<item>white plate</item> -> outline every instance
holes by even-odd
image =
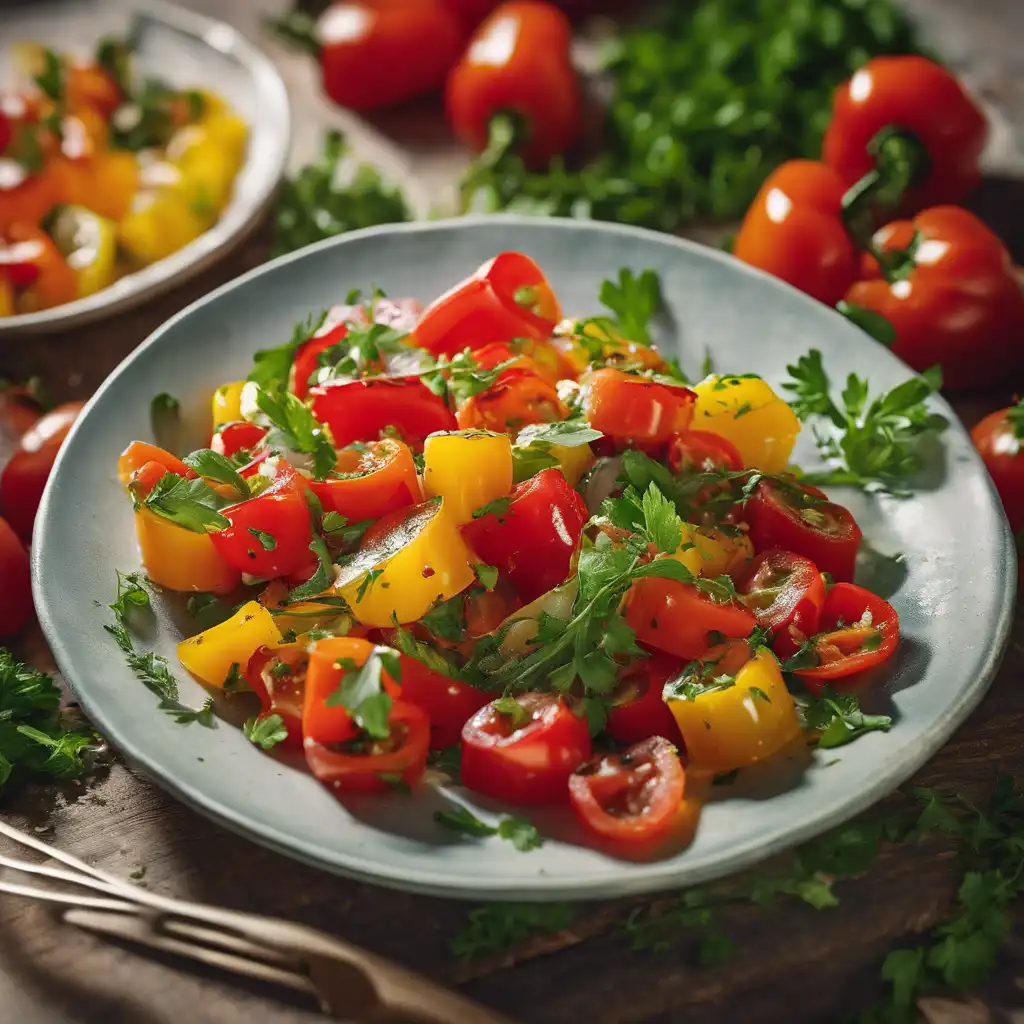
[[[58,51],[84,55],[92,53],[97,40],[106,35],[129,37],[135,46],[134,62],[138,75],[159,77],[178,87],[204,87],[220,93],[249,125],[247,157],[234,183],[233,196],[218,222],[200,237],[161,261],[124,277],[98,293],[44,311],[0,318],[0,337],[66,330],[128,309],[204,270],[244,239],[266,209],[286,168],[290,141],[290,111],[285,85],[270,60],[233,28],[220,22],[157,0],[130,6],[99,0],[74,0],[4,7],[0,60],[0,83],[11,76],[10,45],[20,40],[42,42]]]

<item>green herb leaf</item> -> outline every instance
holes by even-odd
[[[180,402],[171,395],[165,392],[161,392],[153,397],[150,406],[150,417],[153,434],[158,444],[166,448],[170,448],[175,434],[180,425]]]
[[[290,372],[294,357],[299,347],[318,333],[327,319],[328,311],[323,309],[319,314],[309,316],[306,320],[298,322],[293,329],[292,337],[284,344],[275,348],[257,351],[254,358],[254,365],[247,379],[256,383],[263,391],[282,392],[287,390]]]
[[[233,488],[243,500],[249,497],[250,491],[245,479],[240,476],[234,464],[226,457],[210,449],[201,449],[186,455],[182,461],[201,477],[225,484]]]
[[[325,705],[332,707],[344,707],[352,716],[357,725],[375,739],[387,739],[390,734],[389,717],[392,703],[391,698],[383,688],[383,672],[395,675],[397,655],[382,648],[377,648],[362,666],[347,667],[337,689],[325,699]]]
[[[258,406],[272,425],[265,442],[272,448],[282,449],[313,455],[313,477],[317,480],[324,480],[337,464],[337,454],[323,426],[297,396],[290,393],[276,394],[260,389],[255,397]]]
[[[501,516],[508,512],[511,504],[511,499],[507,497],[496,499],[473,511],[472,516],[474,520],[489,515]]]
[[[498,582],[499,572],[496,567],[480,563],[472,566],[475,575],[480,584],[488,592],[493,591]]]
[[[325,542],[319,535],[315,535],[310,542],[309,547],[312,553],[317,556],[318,562],[317,568],[312,577],[304,583],[298,585],[289,591],[284,604],[294,604],[309,600],[323,594],[334,582],[333,563]]]
[[[660,280],[655,270],[647,269],[636,276],[629,269],[621,268],[617,281],[603,280],[600,290],[600,300],[616,317],[620,332],[628,340],[649,346],[653,343],[649,330],[649,324],[660,308],[662,301]]]
[[[229,502],[212,489],[202,478],[189,480],[167,472],[140,502],[141,506],[187,530],[198,533],[215,532],[229,527],[231,522],[219,513]]]
[[[283,719],[279,714],[272,714],[266,717],[260,716],[248,719],[243,725],[243,733],[250,742],[266,751],[271,749],[288,738],[288,731]]]

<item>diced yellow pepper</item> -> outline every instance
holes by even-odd
[[[182,186],[191,209],[208,224],[212,223],[222,211],[230,198],[233,183],[244,157],[247,127],[236,115],[223,111],[212,114],[199,123],[180,129],[170,141],[167,148],[168,160],[180,170]]]
[[[737,673],[729,685],[711,686],[690,699],[672,696],[666,699],[684,738],[689,766],[698,771],[719,772],[747,766],[768,758],[796,739],[801,731],[793,700],[783,680],[779,665],[772,652],[762,647]]]
[[[799,421],[789,405],[762,379],[755,377],[710,376],[694,387],[697,397],[692,429],[715,433],[732,442],[742,456],[744,468],[755,468],[767,473],[780,473],[785,469],[800,429]]]
[[[58,215],[51,230],[52,237],[65,258],[76,279],[77,294],[79,298],[93,294],[111,285],[117,277],[117,232],[115,223],[82,207],[68,205]]]
[[[184,190],[180,187],[169,186],[150,191],[139,192],[133,201],[132,208],[119,225],[119,242],[136,264],[145,266],[164,258],[179,250],[203,233],[206,223],[190,206]]]
[[[427,497],[442,497],[447,517],[456,524],[469,522],[475,510],[510,493],[513,485],[513,468],[511,443],[508,435],[481,430],[465,430],[430,434],[426,439],[424,447],[424,488]]]
[[[180,643],[177,652],[182,665],[193,675],[206,685],[221,688],[231,672],[232,665],[237,665],[243,673],[250,658],[260,646],[275,646],[281,642],[282,635],[273,615],[255,600],[245,604],[228,620]]]
[[[690,538],[693,542],[700,557],[698,568],[698,575],[710,577],[734,573],[755,556],[753,546],[746,533],[731,534],[715,528],[701,528],[692,532]]]
[[[208,534],[194,532],[177,525],[145,508],[141,508],[135,512],[136,531],[143,564],[150,578],[158,585],[174,591],[227,593],[240,583],[240,573],[225,562],[216,550]]]
[[[550,445],[549,453],[558,460],[558,468],[571,486],[575,487],[583,475],[597,461],[589,445],[585,444],[576,446]]]
[[[334,590],[347,601],[356,620],[368,626],[384,627],[419,620],[436,602],[447,600],[469,587],[476,580],[472,564],[476,559],[461,537],[458,526],[447,513],[441,500],[436,498],[406,510],[405,515],[374,536],[368,534],[363,548],[341,569]]]
[[[214,429],[222,425],[242,420],[241,405],[241,395],[246,381],[237,381],[224,384],[214,392],[212,400],[212,417]]]
[[[13,287],[5,277],[0,277],[0,317],[11,316],[15,315],[14,294]]]

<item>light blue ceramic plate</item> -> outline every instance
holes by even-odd
[[[964,430],[953,422],[922,490],[908,500],[843,493],[872,545],[860,568],[862,579],[889,590],[904,623],[901,650],[870,699],[896,718],[890,734],[873,733],[845,748],[818,753],[806,769],[742,774],[735,786],[714,788],[691,847],[651,863],[627,862],[583,845],[564,811],[533,816],[548,839],[541,849],[524,855],[498,839],[466,841],[433,824],[432,812],[453,797],[433,788],[411,797],[398,794],[344,809],[308,775],[257,752],[227,720],[214,729],[175,725],[125,667],[122,656],[103,628],[115,586],[114,570],[139,568],[130,507],[115,478],[116,455],[132,438],[150,439],[149,400],[156,392],[169,391],[200,417],[215,386],[246,373],[253,351],[288,338],[294,321],[340,300],[350,287],[379,284],[391,295],[435,296],[501,249],[519,249],[536,258],[549,274],[567,312],[596,313],[598,284],[623,266],[660,272],[668,307],[662,338],[677,347],[684,367],[697,368],[707,348],[721,370],[756,371],[774,383],[785,375],[785,365],[816,345],[837,382],[854,370],[886,389],[909,376],[906,367],[836,314],[788,287],[711,250],[651,232],[590,223],[493,217],[368,230],[333,240],[264,266],[209,295],[165,324],[109,378],[91,402],[63,448],[42,503],[33,558],[34,591],[41,622],[62,670],[95,725],[131,762],[192,807],[261,843],[323,868],[381,884],[448,896],[523,899],[615,896],[700,882],[741,868],[838,823],[890,792],[932,756],[981,699],[996,669],[1009,631],[1016,565],[1008,528],[993,490]],[[153,645],[171,660],[180,634],[163,607]],[[183,700],[198,706],[206,692],[181,674]],[[810,462],[814,447],[807,439],[796,456]],[[936,398],[933,408],[951,417],[949,407]]]

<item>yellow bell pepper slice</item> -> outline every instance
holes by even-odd
[[[476,559],[461,537],[457,524],[447,512],[441,499],[435,498],[382,520],[383,526],[367,534],[363,547],[338,575],[334,591],[345,599],[357,621],[367,626],[384,627],[419,620],[436,602],[447,600],[469,587],[476,580],[472,564]]]
[[[755,377],[733,377],[712,375],[694,387],[697,397],[692,429],[715,433],[732,442],[742,456],[744,468],[755,468],[767,473],[780,473],[785,469],[800,429],[799,421],[789,405],[762,379]]]
[[[241,397],[246,381],[237,381],[224,384],[215,390],[212,399],[212,418],[214,430],[223,425],[242,420],[241,403]]]
[[[136,532],[143,564],[154,583],[173,591],[227,593],[240,584],[240,573],[225,562],[217,552],[208,534],[194,532],[177,525],[145,508],[140,508],[135,513]]]
[[[233,183],[243,160],[248,130],[244,122],[235,115],[221,110],[206,117],[199,123],[180,129],[169,142],[167,149],[168,160],[180,170],[183,189],[192,210],[209,224],[219,216],[230,198]]]
[[[203,233],[206,223],[191,207],[184,190],[178,185],[139,192],[133,200],[132,208],[119,225],[119,242],[135,263],[144,266],[157,262],[182,248]]]
[[[14,292],[13,288],[5,276],[0,279],[0,317],[11,316],[15,314]]]
[[[771,757],[798,737],[800,729],[793,700],[784,683],[778,661],[768,649],[762,647],[732,677],[728,672],[726,657],[717,665],[707,661],[709,678],[705,689],[686,676],[665,697],[684,738],[689,766],[698,771],[719,772],[747,766]],[[747,645],[741,644],[732,649],[744,652]],[[695,691],[686,696],[688,681]],[[726,682],[716,684],[723,675]]]
[[[243,673],[248,662],[257,649],[263,646],[273,647],[281,643],[282,635],[273,615],[257,601],[249,601],[229,619],[178,644],[177,653],[182,665],[194,676],[208,686],[222,688],[226,679],[232,674],[232,666],[236,664]]]
[[[689,533],[689,539],[694,543],[699,559],[696,572],[699,576],[712,577],[736,572],[754,557],[754,549],[752,543],[746,533],[731,534],[717,528],[699,528]]]
[[[77,296],[81,298],[95,293],[111,285],[117,277],[117,229],[113,222],[79,206],[66,206],[55,219],[51,233],[55,243],[64,256],[76,279]]]
[[[509,494],[513,485],[512,447],[508,435],[481,430],[465,430],[430,434],[426,439],[424,447],[424,490],[428,498],[438,496],[443,499],[445,511],[450,520],[459,525],[470,521],[474,511],[495,500]]]

